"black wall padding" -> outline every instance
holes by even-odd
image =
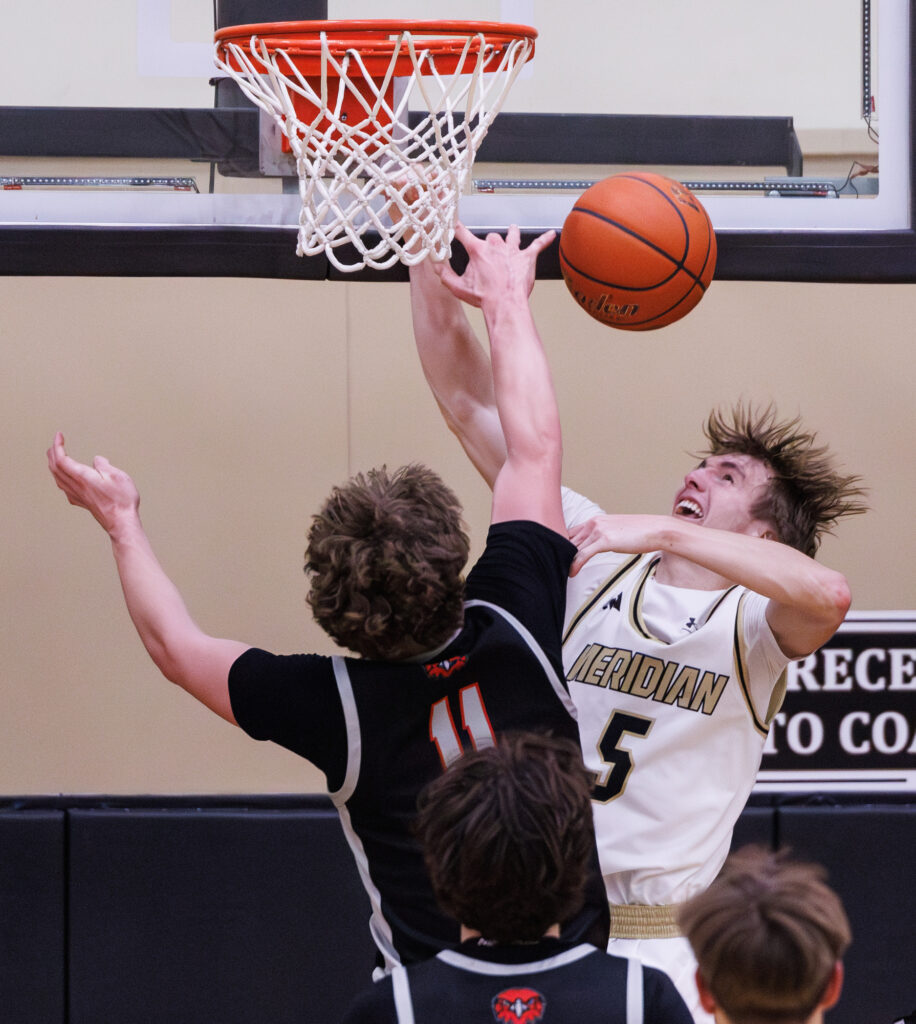
[[[0,1018],[4,1024],[55,1024],[65,1020],[65,952],[64,948],[65,900],[64,856],[64,812],[52,810],[0,811]]]
[[[369,986],[376,955],[367,928],[369,906],[335,812],[326,796],[266,797],[58,797],[0,798],[0,1019],[3,1024],[315,1024],[335,1024],[357,991]],[[853,797],[754,795],[738,821],[732,849],[756,842],[823,863],[846,905],[855,938],[846,959],[846,987],[839,1005],[827,1015],[827,1024],[889,1024],[916,1008],[916,886],[912,861],[916,842],[916,804],[910,795],[857,794]]]
[[[914,807],[877,804],[866,806],[782,807],[777,814],[782,846],[788,846],[794,855],[822,863],[829,871],[828,882],[842,897],[852,926],[853,943],[845,959],[846,978],[843,996],[835,1009],[827,1013],[827,1024],[890,1024],[916,1007],[916,814]]]
[[[750,806],[745,808],[735,825],[731,846],[731,850],[735,851],[746,845],[752,844],[759,845],[772,849],[775,843],[775,833],[774,828],[775,812],[771,807],[759,806]]]
[[[371,983],[374,955],[367,925],[369,909],[335,812],[80,810],[71,813],[70,866],[70,1024],[98,1024],[103,1021],[143,1024],[219,1022],[223,1024],[327,1024],[337,1019],[355,992]]]

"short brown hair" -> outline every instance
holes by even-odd
[[[786,852],[777,854],[751,845],[730,856],[712,886],[682,906],[678,920],[695,953],[699,972],[714,998],[734,1024],[793,1024],[807,1020],[819,1005],[836,965],[851,941],[850,926],[839,897],[826,885],[824,869],[817,865],[790,861]]]
[[[335,488],[311,523],[304,567],[311,580],[308,601],[316,621],[337,643],[370,658],[394,660],[439,646],[462,623],[464,586],[463,573],[470,550],[459,500],[432,469],[414,463],[389,474],[385,466],[357,475],[343,485]]]
[[[580,747],[573,741],[532,733],[503,734],[496,745],[467,753],[421,792],[416,827],[434,892],[444,911],[494,942],[533,941],[541,937],[553,923],[568,920],[582,907],[588,865],[594,846],[591,801],[591,781],[583,765]]]
[[[780,540],[810,556],[816,553],[822,533],[828,533],[841,517],[862,513],[867,510],[860,477],[839,474],[827,446],[815,445],[816,434],[801,429],[800,417],[779,421],[773,404],[761,409],[740,403],[731,410],[713,410],[703,428],[709,447],[700,457],[730,453],[750,455],[763,461],[773,472],[770,488],[751,511],[754,517],[772,524]]]

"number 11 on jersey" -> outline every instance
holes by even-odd
[[[464,751],[448,698],[443,698],[431,705],[429,727],[430,740],[435,744],[444,770],[461,756]],[[495,736],[477,683],[462,688],[459,692],[460,716],[463,730],[467,733],[474,749],[495,745]]]

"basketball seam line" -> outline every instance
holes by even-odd
[[[676,274],[677,270],[663,281],[651,286],[639,287],[634,286],[616,285],[594,277],[581,270],[568,260],[563,250],[561,241],[559,252],[562,260],[573,270],[582,277],[595,283],[611,289],[615,287],[624,288],[628,291],[635,292],[650,291],[656,289],[662,284],[667,284]],[[653,320],[661,319],[688,299],[694,287],[699,287],[704,294],[707,289],[706,285],[690,271],[685,267],[681,267],[685,274],[694,282],[681,297],[669,307],[643,320],[635,322],[634,326],[651,324]],[[711,248],[711,239],[707,238],[707,251],[704,257],[703,270],[708,265]]]
[[[619,284],[615,286],[632,291],[648,291],[668,282],[681,270],[686,274],[705,292],[706,287],[700,278],[684,264],[683,257],[679,260],[633,230],[620,223],[589,209],[575,208],[571,212],[589,215],[620,230],[624,233],[641,242],[674,264],[674,270],[666,279],[648,286],[635,286]],[[563,248],[561,232],[560,247],[560,255],[570,268],[582,276],[596,283],[616,287],[611,283],[590,275],[569,260]],[[710,249],[709,239],[702,269],[707,266]]]
[[[582,277],[597,284],[612,288],[624,289],[634,292],[646,292],[651,291],[671,281],[679,271],[683,271],[698,286],[705,292],[706,288],[701,279],[693,272],[681,263],[675,263],[674,269],[666,278],[650,285],[640,286],[609,282],[587,273],[569,259],[563,247],[561,238],[559,248],[559,255],[569,268]],[[708,262],[709,244],[704,261],[704,269]],[[661,250],[657,250],[673,262],[673,258]],[[641,237],[632,232],[627,232],[637,238]],[[613,225],[614,222],[598,217]]]
[[[677,207],[669,194],[655,183],[640,175],[622,173],[620,177],[633,181],[637,181],[653,190],[669,203],[681,222],[687,235],[689,244],[690,233],[685,217]],[[709,261],[712,237],[714,233],[710,223],[708,224],[707,247],[700,274],[704,272]],[[695,280],[705,295],[707,287],[700,278],[684,267],[685,272]],[[700,203],[697,207],[691,207],[701,213],[705,213]],[[696,200],[687,190],[691,199]]]

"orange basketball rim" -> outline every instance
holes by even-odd
[[[397,260],[410,265],[431,254],[437,259],[448,259],[460,195],[467,186],[477,149],[519,72],[533,54],[536,30],[525,25],[456,21],[353,20],[267,23],[226,27],[215,33],[216,63],[273,122],[282,134],[281,148],[295,159],[301,198],[297,254],[325,254],[338,269],[385,268]]]

